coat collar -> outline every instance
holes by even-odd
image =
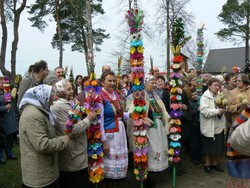
[[[250,86],[246,86],[245,88],[241,89],[238,88],[240,92],[245,91],[243,90],[248,90],[250,87]]]
[[[208,88],[204,93],[204,96],[211,99],[214,99],[215,95],[213,93],[212,94]]]

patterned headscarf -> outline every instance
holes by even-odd
[[[52,91],[52,86],[46,85],[40,85],[35,87],[34,87],[27,90],[22,99],[20,103],[19,108],[20,110],[24,105],[29,104],[31,104],[42,108],[43,109],[48,113],[50,122],[53,126],[55,123],[55,116],[50,110],[50,104],[49,104]]]
[[[145,76],[144,80],[144,84],[145,84],[149,81],[155,78],[153,75],[149,75],[149,74]]]
[[[57,97],[67,99],[66,93],[65,92],[65,88],[67,81],[65,79],[58,81],[55,85],[56,91],[56,95]]]

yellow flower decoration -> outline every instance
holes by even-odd
[[[99,183],[102,178],[101,175],[97,174],[96,174],[92,177],[90,177],[90,181],[93,183]]]
[[[99,109],[95,111],[97,113],[95,114],[100,114],[101,112],[101,110]]]
[[[138,46],[140,47],[137,47],[137,50],[139,53],[143,53],[144,52],[144,48],[142,46]]]
[[[170,93],[176,93],[176,92],[178,88],[177,87],[173,87],[170,91]]]
[[[174,153],[174,149],[172,148],[168,150],[168,153],[171,155],[175,154]]]
[[[95,154],[93,155],[92,156],[93,159],[97,159],[97,154]]]
[[[140,85],[140,82],[138,77],[135,77],[134,80],[134,84],[136,85]]]
[[[87,109],[86,112],[87,115],[91,113],[91,110],[89,109]]]
[[[131,47],[130,49],[130,53],[133,54],[136,52],[136,48],[135,47]]]
[[[134,174],[136,175],[140,174],[139,173],[138,169],[134,169]]]
[[[178,119],[171,119],[170,121],[170,125],[176,124],[177,125],[181,125],[181,121]]]

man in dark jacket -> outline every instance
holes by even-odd
[[[22,99],[25,92],[29,89],[35,86],[39,85],[43,83],[43,81],[48,74],[49,71],[48,68],[47,62],[46,62],[42,60],[38,62],[36,62],[33,66],[33,70],[32,74],[28,77],[23,79],[20,84],[18,92],[18,100],[17,105],[18,107]]]

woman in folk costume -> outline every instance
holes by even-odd
[[[61,188],[73,187],[76,188],[84,187],[89,188],[88,179],[88,168],[87,145],[87,140],[86,129],[90,126],[90,122],[95,119],[96,115],[95,113],[90,113],[86,118],[77,122],[74,126],[73,132],[69,135],[71,138],[67,147],[63,151],[59,152],[58,162],[59,166],[60,173],[59,182]],[[70,82],[66,80],[59,80],[55,85],[56,94],[57,100],[53,104],[51,108],[52,112],[56,115],[55,128],[57,136],[65,135],[65,126],[67,123],[67,119],[70,107],[70,100],[73,100],[74,92],[72,86]]]
[[[247,107],[249,108],[244,109],[241,114],[237,117],[235,121],[232,125],[230,130],[229,137],[227,144],[227,163],[229,178],[227,184],[227,188],[246,188],[250,187],[250,106]]]
[[[147,75],[144,80],[145,86],[146,110],[147,117],[146,122],[149,126],[147,134],[149,146],[148,155],[148,171],[157,172],[163,171],[168,168],[168,142],[167,135],[169,132],[169,127],[168,114],[164,105],[164,104],[158,95],[154,91],[156,88],[156,78],[151,75]],[[126,104],[130,105],[129,112],[131,112],[134,110],[134,106],[132,102],[133,100],[133,96],[137,98],[136,93],[129,95],[128,100],[131,101]],[[133,147],[133,140],[130,139],[130,147]],[[130,130],[129,137],[133,134],[132,134]],[[130,152],[131,150],[133,148],[130,148]]]
[[[123,112],[122,106],[120,102],[119,97],[114,90],[116,86],[116,77],[113,71],[109,71],[103,73],[100,80],[102,87],[100,93],[99,93],[102,99],[103,104],[102,108],[101,123],[103,125],[105,132],[106,142],[104,142],[103,147],[105,156],[104,157],[104,172],[105,178],[112,179],[120,179],[125,178],[127,174],[128,160],[128,155],[126,134],[124,124],[122,120],[130,118],[128,113]]]

